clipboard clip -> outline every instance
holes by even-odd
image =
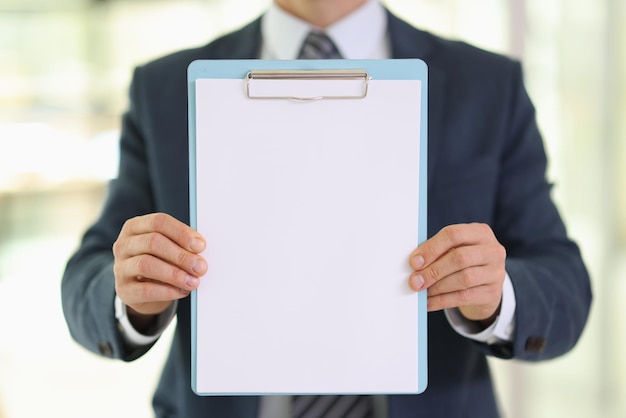
[[[250,70],[245,77],[246,83],[246,96],[251,99],[284,99],[302,101],[312,101],[326,99],[363,99],[367,97],[369,85],[371,78],[365,70],[357,69],[349,70],[340,69],[336,70]],[[324,83],[315,83],[319,81],[324,81]]]

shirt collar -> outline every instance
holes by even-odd
[[[387,35],[387,19],[385,10],[378,0],[368,0],[364,5],[349,15],[324,30],[335,43],[343,58],[348,59],[381,59],[390,57]],[[261,59],[295,59],[308,32],[315,28],[310,24],[289,14],[273,2],[267,12],[263,15],[261,24],[262,44]]]

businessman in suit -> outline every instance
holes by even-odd
[[[377,0],[276,0],[264,15],[241,29],[200,48],[178,52],[136,69],[130,91],[131,105],[123,120],[119,176],[112,182],[101,218],[84,234],[82,244],[67,266],[62,287],[64,314],[73,337],[91,351],[130,362],[146,352],[175,315],[177,323],[171,350],[153,401],[157,417],[271,417],[288,416],[270,397],[197,397],[190,389],[190,318],[189,293],[196,289],[209,267],[200,255],[206,245],[205,238],[187,226],[189,221],[186,68],[195,59],[296,59],[310,29],[329,35],[342,58],[421,58],[429,65],[429,130],[428,241],[405,254],[414,272],[406,281],[412,290],[428,289],[429,331],[429,386],[423,395],[391,395],[376,399],[378,406],[368,416],[397,418],[422,417],[499,416],[486,356],[537,361],[559,356],[573,348],[585,325],[591,301],[590,281],[577,246],[570,239],[550,195],[550,185],[545,179],[546,159],[532,106],[524,88],[518,62],[415,29],[388,12]]]

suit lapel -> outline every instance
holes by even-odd
[[[239,32],[240,39],[233,43],[233,47],[229,52],[233,57],[237,57],[243,59],[255,59],[259,57],[261,40],[261,16],[243,28]]]
[[[388,28],[391,40],[392,56],[396,59],[419,58],[426,62],[429,68],[428,79],[428,189],[430,193],[437,160],[439,139],[443,133],[443,111],[445,91],[445,78],[443,72],[436,70],[436,55],[435,38],[428,34],[416,29],[389,12],[388,13]]]

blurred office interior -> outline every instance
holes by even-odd
[[[1,0],[0,5],[0,418],[152,416],[149,402],[171,337],[169,330],[146,356],[130,364],[95,357],[72,341],[65,326],[60,305],[60,280],[64,265],[87,225],[98,215],[109,178],[115,177],[120,116],[127,105],[127,89],[133,66],[175,50],[198,45],[239,26],[260,14],[270,0]],[[504,416],[512,418],[562,417],[626,417],[626,194],[626,25],[626,2],[619,0],[385,0],[385,4],[398,15],[424,29],[515,57],[523,62],[527,86],[535,104],[551,163],[549,175],[555,184],[554,194],[572,235],[579,241],[592,275],[595,297],[589,324],[577,348],[562,358],[537,364],[491,360]]]

